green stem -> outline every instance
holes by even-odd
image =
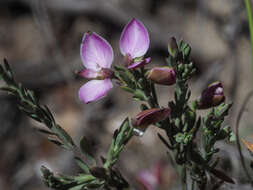
[[[154,102],[158,108],[159,106],[158,100],[157,96],[154,83],[151,83],[151,90],[153,98],[155,102]]]
[[[252,73],[253,71],[253,23],[252,12],[250,0],[244,0],[247,13],[248,18],[249,28],[251,43],[252,59]]]
[[[193,180],[192,179],[191,190],[195,190],[195,181]]]
[[[182,188],[183,190],[187,190],[187,180],[186,182],[187,177],[186,174],[187,176],[186,169],[185,165],[183,165],[182,168],[181,181],[182,179]]]

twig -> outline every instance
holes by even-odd
[[[245,1],[245,5],[247,13],[248,18],[249,28],[251,42],[251,46],[252,54],[251,52],[252,56],[251,54],[252,58],[252,72],[253,70],[253,21],[252,12],[250,0],[245,0],[244,3]]]
[[[244,112],[245,108],[248,103],[250,99],[253,95],[253,91],[252,91],[250,92],[249,92],[244,101],[239,111],[238,118],[237,116],[236,123],[236,142],[240,157],[241,162],[245,172],[248,178],[251,182],[252,186],[253,184],[253,180],[250,175],[246,166],[245,160],[242,153],[239,137],[239,127],[240,121]]]

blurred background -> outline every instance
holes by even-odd
[[[120,0],[0,0],[0,59],[7,58],[14,72],[16,79],[35,91],[42,103],[47,104],[54,114],[58,123],[69,132],[77,143],[84,134],[92,143],[96,156],[105,155],[110,144],[113,132],[127,116],[133,116],[139,112],[139,103],[131,99],[130,95],[115,86],[108,96],[97,102],[85,105],[78,99],[77,93],[80,87],[86,80],[76,78],[75,72],[83,68],[80,56],[80,44],[84,31],[94,31],[108,40],[112,45],[115,54],[114,65],[123,62],[119,50],[119,40],[122,29],[127,22],[134,17],[142,21],[149,31],[151,42],[148,54],[153,60],[149,67],[166,64],[165,59],[167,55],[167,44],[169,37],[174,36],[179,40],[183,39],[192,46],[192,57],[198,69],[197,75],[191,80],[192,92],[192,102],[208,84],[220,79],[224,84],[227,101],[233,101],[234,105],[230,117],[226,122],[234,128],[237,114],[244,98],[252,87],[251,49],[248,28],[247,17],[243,1],[231,0]],[[0,151],[0,190],[44,190],[48,189],[41,181],[40,165],[44,165],[57,172],[71,175],[79,172],[73,160],[73,155],[69,152],[62,150],[51,143],[33,128],[39,124],[27,118],[16,108],[16,99],[1,91],[0,96]],[[166,149],[157,137],[158,130],[151,126],[141,138],[135,138],[128,144],[127,148],[121,155],[118,165],[124,176],[138,189],[142,188],[140,181],[140,172],[146,172],[148,181],[157,189],[178,189],[178,182],[176,172],[167,160]],[[233,186],[224,183],[223,189],[251,189],[247,183],[240,164],[235,144],[221,143],[216,146],[221,147],[220,157],[222,157],[219,167],[226,171],[237,183]],[[248,112],[244,115],[241,134],[246,138],[253,134],[249,106]],[[168,102],[173,96],[173,87],[158,87],[161,105],[166,106]],[[245,156],[249,156],[244,148]]]

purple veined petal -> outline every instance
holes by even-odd
[[[98,71],[97,71],[90,69],[84,69],[79,72],[78,73],[79,76],[89,79],[92,79],[93,77],[93,79],[97,77],[98,75]]]
[[[144,55],[147,51],[149,47],[149,43],[150,41],[148,32],[144,25],[139,21],[137,19],[133,18],[124,28],[120,38],[120,47],[121,53],[125,56],[126,54],[130,54],[132,58],[140,57]]]
[[[86,68],[90,69],[97,70],[101,68],[110,68],[111,65],[114,57],[112,48],[111,46],[105,39],[93,32],[94,33],[85,33],[81,44],[80,52],[82,60],[83,63]]]
[[[148,64],[151,60],[151,58],[149,57],[147,58],[146,58],[143,60],[135,62],[127,67],[129,68],[127,69],[134,69],[142,67]]]
[[[79,92],[79,96],[80,100],[81,100],[86,104],[91,102],[94,101],[98,100],[104,97],[113,86],[113,85],[110,79],[107,79],[103,80],[92,80],[86,83],[80,88]]]

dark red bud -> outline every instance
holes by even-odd
[[[202,92],[201,96],[197,101],[197,108],[200,109],[207,109],[211,107],[218,106],[220,104],[225,101],[225,97],[223,91],[223,87],[221,82],[215,82],[211,84],[210,84],[207,89],[206,89]]]
[[[171,110],[169,109],[171,108],[155,108],[151,109],[145,110],[139,113],[134,120],[134,125],[137,126],[146,128],[149,125],[163,120],[169,116]]]
[[[153,67],[148,73],[148,74],[147,78],[154,82],[158,84],[165,85],[171,85],[175,84],[176,80],[176,74],[173,68],[169,67]]]

